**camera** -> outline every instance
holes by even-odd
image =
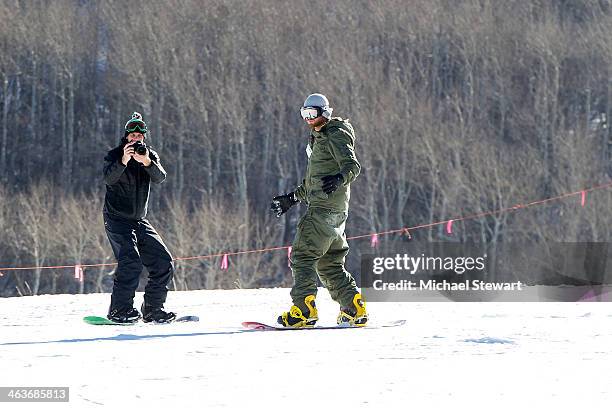
[[[136,141],[132,146],[134,149],[135,153],[139,154],[140,155],[145,155],[147,151],[147,147],[143,142],[139,141]]]

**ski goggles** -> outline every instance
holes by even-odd
[[[301,115],[304,120],[313,119],[315,119],[321,115],[320,110],[320,108],[312,107],[302,107],[300,110]]]
[[[145,124],[141,122],[135,122],[128,123],[125,128],[125,130],[129,133],[138,132],[143,134],[147,132],[147,128]]]

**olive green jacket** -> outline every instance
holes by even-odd
[[[319,132],[312,130],[307,150],[309,154],[308,163],[305,177],[301,185],[297,187],[295,194],[298,200],[305,202],[312,207],[318,207],[338,211],[348,212],[348,205],[350,198],[350,185],[358,175],[361,167],[356,157],[354,149],[355,137],[354,130],[349,121],[335,116],[329,120]],[[328,175],[334,175],[339,173],[343,176],[344,182],[338,189],[329,195],[323,193],[321,178]]]

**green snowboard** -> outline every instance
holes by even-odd
[[[128,323],[122,323],[114,322],[104,317],[100,316],[87,316],[83,318],[83,322],[93,325],[115,325],[128,326],[133,325],[138,323],[139,321]],[[189,315],[187,316],[183,316],[179,317],[172,322],[164,323],[165,324],[176,322],[195,322],[199,321],[198,316]]]
[[[96,325],[133,325],[138,322],[128,323],[122,323],[114,322],[104,317],[98,316],[87,316],[83,318],[84,322],[89,324]]]

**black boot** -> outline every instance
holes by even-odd
[[[142,317],[136,308],[130,307],[112,307],[112,305],[107,316],[108,319],[114,322],[121,323],[135,323]]]
[[[151,322],[160,323],[168,323],[176,319],[176,314],[172,312],[166,312],[163,308],[163,306],[156,307],[143,303],[141,307],[143,321],[147,323]]]

